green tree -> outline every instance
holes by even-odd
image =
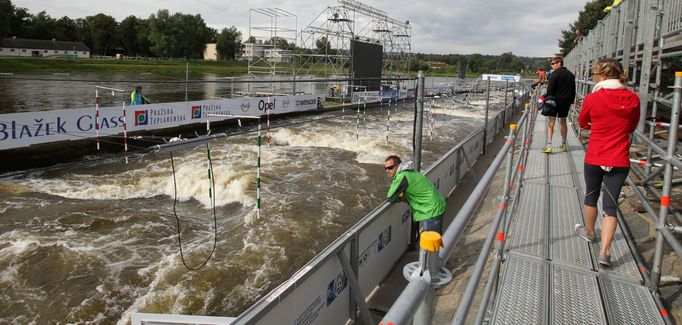
[[[77,25],[75,21],[68,17],[64,16],[55,22],[54,31],[56,38],[61,40],[76,41],[80,41],[81,37],[80,32]]]
[[[229,28],[223,28],[217,37],[216,43],[216,47],[219,59],[226,60],[234,60],[241,47],[241,33],[233,25]]]
[[[91,48],[92,52],[102,55],[107,55],[109,51],[115,47],[118,41],[117,32],[117,22],[113,17],[100,13],[98,15],[86,17],[90,28],[90,35],[92,44]]]
[[[143,30],[142,26],[143,24],[140,19],[132,15],[127,17],[120,23],[118,28],[119,32],[120,39],[120,43],[126,51],[128,55],[137,56],[141,54],[144,50],[144,44],[141,44],[141,40],[144,40],[144,37],[141,37],[141,33]]]
[[[14,6],[10,0],[0,0],[0,39],[7,36],[11,36],[12,32],[11,25],[11,20],[14,15]]]
[[[473,73],[479,73],[483,67],[485,62],[485,60],[482,54],[474,53],[476,54],[472,54],[467,57],[467,63],[468,71],[469,71]]]
[[[212,29],[208,28],[200,15],[188,15],[177,13],[171,16],[168,11],[164,9],[157,12],[149,17],[149,40],[151,45],[150,49],[152,53],[158,56],[167,57],[201,58],[206,44],[212,36]]]
[[[30,32],[32,16],[26,8],[19,8],[15,7],[14,14],[10,18],[10,28],[13,36],[20,38],[26,38]]]
[[[78,32],[78,39],[74,40],[82,42],[92,50],[93,49],[91,33],[90,24],[88,20],[84,18],[79,18],[75,20],[75,24]]]
[[[28,38],[37,39],[55,39],[64,40],[59,38],[59,35],[56,35],[55,31],[56,27],[56,20],[50,17],[45,11],[40,11],[36,16],[32,16],[30,23],[30,31],[27,36]]]
[[[584,35],[587,35],[588,31],[594,28],[600,20],[608,14],[603,12],[604,8],[612,3],[612,0],[593,0],[586,3],[583,10],[579,14],[577,20],[570,24],[568,30],[561,30],[562,37],[558,41],[560,49],[561,49],[560,54],[564,56],[568,54],[572,50],[575,45],[575,30],[578,28],[582,30]]]

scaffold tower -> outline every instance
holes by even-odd
[[[300,75],[321,74],[325,76],[350,77],[351,47],[351,41],[356,40],[371,43],[381,44],[383,48],[383,75],[389,77],[403,75],[408,72],[411,47],[411,27],[408,21],[402,21],[389,17],[386,12],[354,0],[338,0],[338,4],[334,6],[328,6],[306,27],[300,33],[298,39],[300,47],[296,54],[296,73]]]
[[[247,41],[242,44],[242,59],[248,60],[248,75],[255,79],[272,78],[277,75],[290,75],[294,74],[293,55],[293,50],[296,44],[297,26],[297,16],[289,11],[278,8],[258,8],[249,10],[249,35]],[[273,93],[275,84],[258,84],[263,88],[270,88]]]

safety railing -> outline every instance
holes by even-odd
[[[409,282],[382,320],[380,324],[406,324],[412,321],[415,325],[430,324],[433,312],[433,296],[436,288],[446,284],[450,278],[449,272],[443,266],[457,246],[466,226],[475,214],[487,192],[497,171],[506,160],[506,165],[503,192],[499,198],[499,205],[479,257],[471,273],[471,277],[453,319],[453,324],[463,324],[473,300],[475,291],[479,284],[493,242],[497,240],[496,250],[491,277],[496,276],[500,265],[506,232],[509,226],[509,206],[513,199],[512,192],[517,174],[522,171],[531,141],[529,137],[532,133],[533,122],[537,113],[537,99],[542,90],[541,85],[530,97],[523,114],[516,124],[511,124],[506,142],[442,236],[442,250],[428,238],[420,250],[419,261],[405,266],[404,273]],[[488,281],[478,318],[482,319],[493,291],[490,284],[497,281]],[[521,150],[514,163],[516,143],[520,136],[520,146]]]

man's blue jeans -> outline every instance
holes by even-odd
[[[436,216],[429,219],[425,220],[419,222],[419,233],[420,233],[424,231],[433,231],[437,232],[442,235],[442,220],[443,214]]]

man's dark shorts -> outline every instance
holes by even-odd
[[[549,115],[552,116],[562,118],[566,118],[568,115],[569,109],[573,102],[572,100],[562,99],[557,99],[556,102],[557,103],[556,110],[557,113],[554,115]]]
[[[419,233],[423,232],[424,231],[433,231],[437,232],[442,235],[442,221],[444,213],[440,215],[436,216],[426,220],[420,221],[419,222]]]

